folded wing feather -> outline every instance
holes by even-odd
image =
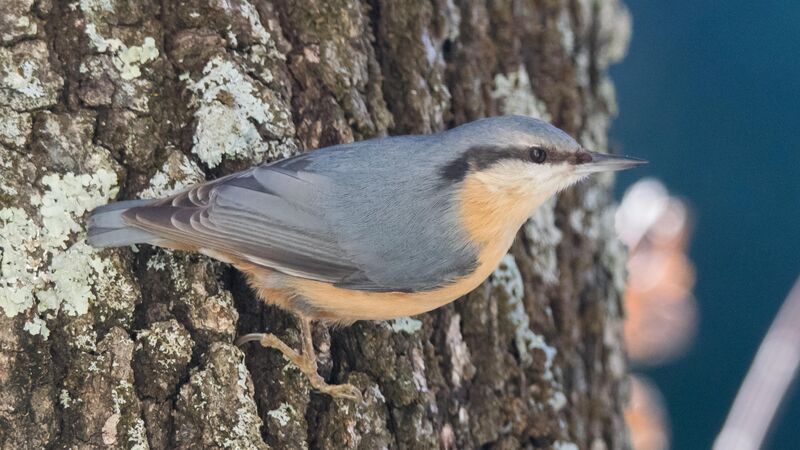
[[[319,204],[319,189],[325,189],[325,177],[315,174],[266,165],[199,185],[172,197],[144,206],[132,208],[124,213],[124,220],[131,225],[166,239],[196,247],[234,255],[239,258],[291,275],[336,284],[344,281],[361,280],[365,289],[391,290],[391,288],[375,286],[346,252],[338,244],[335,233],[325,221],[323,205]]]

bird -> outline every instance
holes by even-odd
[[[519,229],[544,201],[594,173],[621,170],[644,164],[643,160],[587,150],[568,134],[547,122],[526,116],[503,116],[480,119],[434,134],[383,137],[320,148],[198,184],[165,198],[118,201],[93,209],[88,220],[87,242],[96,248],[146,244],[207,255],[239,269],[260,300],[293,313],[298,319],[302,351],[297,351],[269,332],[241,335],[236,344],[255,341],[279,351],[305,374],[314,389],[329,396],[360,400],[360,390],[349,384],[328,384],[318,373],[311,329],[313,321],[345,326],[359,320],[384,320],[420,314],[449,303],[473,290],[489,277],[510,248]]]

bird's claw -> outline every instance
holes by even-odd
[[[329,384],[318,374],[317,370],[316,359],[314,355],[301,354],[292,349],[275,335],[264,333],[252,333],[241,336],[236,340],[235,345],[240,346],[249,342],[258,341],[262,346],[275,349],[279,351],[305,375],[312,387],[317,391],[335,398],[341,398],[359,402],[363,402],[363,396],[360,390],[351,384],[343,384],[337,385]]]
[[[255,341],[260,341],[265,334],[263,333],[248,333],[250,334],[240,335],[234,342],[234,346],[241,347],[247,343]]]
[[[363,403],[364,399],[360,389],[350,384],[331,385],[324,382],[321,386],[314,386],[315,389],[320,392],[328,395],[334,398],[340,398],[357,402],[358,403]]]

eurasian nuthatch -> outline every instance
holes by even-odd
[[[388,137],[328,147],[253,168],[198,185],[165,199],[121,201],[95,209],[89,220],[88,242],[97,248],[141,243],[198,252],[231,264],[243,271],[260,299],[297,314],[303,338],[303,354],[298,353],[270,334],[253,334],[240,337],[240,343],[258,339],[263,345],[278,349],[307,375],[315,388],[331,395],[356,398],[361,394],[350,385],[328,385],[317,373],[309,322],[351,323],[357,320],[381,320],[423,313],[448,303],[473,290],[491,274],[510,247],[519,228],[540,204],[556,193],[594,172],[626,169],[641,164],[641,160],[586,151],[566,133],[542,121],[526,117],[510,116],[484,119],[433,135]]]

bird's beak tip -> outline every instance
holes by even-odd
[[[616,171],[625,170],[650,163],[648,161],[638,158],[626,156],[609,154],[589,151],[588,152],[592,159],[589,161],[579,166],[579,171],[589,173],[608,171]]]
[[[650,161],[639,158],[627,156],[620,156],[630,163],[632,168],[633,167],[641,166],[649,164],[649,162]]]

